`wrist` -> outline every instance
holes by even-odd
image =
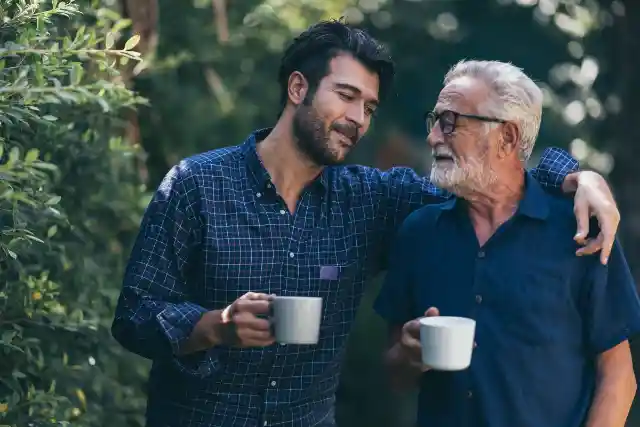
[[[208,312],[209,318],[207,322],[207,330],[205,336],[205,342],[208,348],[224,344],[225,340],[225,336],[224,331],[226,323],[224,319],[224,314],[223,310],[213,310]]]
[[[581,178],[582,172],[575,172],[567,175],[564,180],[561,187],[563,193],[574,193],[577,191],[579,184]]]
[[[205,313],[195,325],[182,353],[185,354],[201,351],[223,344],[224,340],[222,331],[224,323],[222,320],[222,310],[213,310]]]

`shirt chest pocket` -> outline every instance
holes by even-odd
[[[319,277],[317,281],[317,288],[319,295],[323,297],[323,322],[322,329],[325,332],[333,329],[337,334],[343,331],[345,323],[349,323],[355,316],[355,312],[358,305],[364,282],[359,271],[357,262],[351,262],[351,263],[338,266],[322,266],[318,268]]]
[[[496,311],[501,314],[501,323],[506,330],[517,339],[534,346],[554,345],[565,339],[575,313],[572,303],[569,272],[561,266],[531,263],[523,267],[523,272],[512,277],[501,276],[500,291],[496,299]]]

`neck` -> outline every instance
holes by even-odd
[[[492,234],[501,225],[513,216],[515,213],[524,193],[524,170],[520,167],[511,170],[507,172],[503,171],[498,174],[499,178],[489,186],[461,195],[468,203],[469,211],[470,216],[474,225],[482,224],[490,229]]]
[[[285,201],[292,211],[303,189],[322,172],[323,167],[315,164],[310,160],[298,149],[293,132],[293,116],[291,112],[285,110],[269,135],[257,145],[257,152],[264,166],[268,172],[279,194]]]

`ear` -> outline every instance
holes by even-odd
[[[514,152],[517,148],[520,141],[520,129],[515,123],[511,122],[507,122],[502,125],[502,130],[501,135],[502,139],[501,150],[506,156]]]
[[[289,76],[288,83],[288,96],[290,101],[295,105],[300,105],[304,100],[307,95],[309,88],[308,82],[301,72],[295,71]]]

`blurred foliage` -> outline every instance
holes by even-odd
[[[130,159],[134,152],[118,135],[123,125],[120,112],[143,101],[117,81],[117,64],[140,59],[134,49],[137,38],[127,41],[123,49],[113,48],[119,33],[130,24],[97,1],[81,1],[1,0],[0,11],[0,225],[0,424],[20,427],[53,425],[112,426],[141,425],[144,394],[139,390],[147,370],[111,340],[109,330],[114,305],[120,285],[124,255],[141,217],[141,195]]]
[[[423,169],[421,158],[427,157],[422,113],[433,106],[446,70],[463,57],[513,61],[539,82],[545,89],[547,105],[537,149],[550,145],[567,146],[584,165],[610,175],[623,214],[622,235],[632,268],[640,258],[640,207],[636,201],[640,183],[634,163],[640,155],[640,133],[633,120],[640,114],[639,67],[634,55],[640,40],[640,3],[627,0],[234,0],[197,0],[173,2],[150,0],[80,0],[65,3],[40,0],[0,0],[0,343],[0,425],[142,426],[147,363],[119,348],[108,333],[124,265],[146,201],[141,180],[148,176],[147,188],[155,188],[166,171],[181,158],[194,153],[240,143],[253,129],[272,125],[278,117],[277,69],[283,48],[299,32],[318,19],[344,17],[362,25],[390,47],[399,68],[394,94],[383,107],[366,139],[356,148],[351,160],[368,164],[408,164]],[[365,294],[346,357],[338,399],[338,419],[341,427],[411,426],[415,413],[411,396],[391,396],[386,387],[380,359],[386,340],[384,324],[370,309],[379,284],[379,277]],[[139,9],[129,11],[134,27],[146,29],[139,46],[156,46],[145,38],[156,32],[160,43],[139,63],[130,21],[117,14],[135,3]],[[159,9],[159,22],[154,22],[156,5]],[[130,112],[138,106],[137,120]]]

